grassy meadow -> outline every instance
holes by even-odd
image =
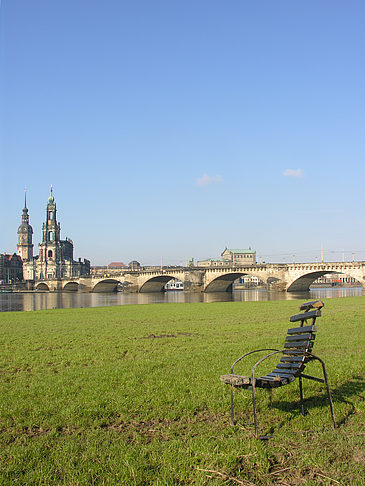
[[[251,396],[249,390],[235,393],[238,426],[230,426],[230,388],[219,381],[219,376],[228,372],[233,361],[245,352],[262,347],[282,348],[291,315],[298,312],[299,301],[245,302],[202,304],[164,304],[6,313],[0,314],[0,485],[111,485],[115,484],[138,485],[303,485],[360,485],[365,483],[365,380],[364,361],[365,339],[365,297],[326,299],[313,352],[326,362],[339,429],[333,430],[324,384],[304,380],[307,415],[303,418],[299,409],[298,380],[273,392],[271,405],[267,391],[257,389],[259,432],[275,434],[269,441],[256,440],[253,435]],[[255,360],[250,359],[236,367],[237,373],[248,374]],[[307,366],[308,373],[321,376],[320,364],[313,363]],[[278,358],[262,367],[262,374],[272,370]]]

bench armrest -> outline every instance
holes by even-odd
[[[245,357],[258,352],[267,351],[269,351],[282,352],[278,350],[271,348],[264,348],[262,349],[254,350],[247,353],[246,353],[240,357],[232,364],[231,368],[231,372],[233,375],[233,369],[235,365]],[[267,356],[269,356],[268,354]]]
[[[271,350],[274,351],[266,355],[254,364],[253,368],[252,369],[252,383],[254,383],[254,379],[255,371],[259,364],[261,364],[263,361],[272,356],[279,353],[283,353],[284,351],[288,351],[285,349],[283,350]]]

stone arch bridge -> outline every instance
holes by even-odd
[[[333,262],[329,263],[268,264],[259,264],[243,266],[237,265],[229,265],[222,267],[166,267],[147,270],[143,269],[132,271],[128,269],[117,276],[87,276],[69,279],[47,280],[38,281],[35,285],[35,290],[52,291],[110,292],[120,290],[128,292],[159,292],[163,290],[166,283],[172,279],[178,279],[183,282],[185,291],[196,291],[207,292],[228,291],[232,289],[232,284],[237,278],[247,275],[256,277],[269,288],[290,292],[303,291],[308,290],[310,285],[319,277],[329,273],[342,273],[357,280],[361,286],[365,289],[365,262]]]

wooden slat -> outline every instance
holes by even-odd
[[[322,301],[318,300],[317,301],[313,301],[304,303],[299,307],[299,310],[307,310],[313,308],[321,309],[324,305],[324,304]]]
[[[290,317],[290,322],[295,322],[305,320],[312,318],[320,317],[321,316],[321,312],[318,308],[318,310],[315,310],[311,311],[301,314],[294,315]]]
[[[287,349],[283,351],[283,354],[286,355],[297,356],[301,356],[303,360],[306,356],[305,351],[305,349],[300,350],[298,349]]]
[[[290,369],[284,370],[280,369],[276,368],[277,369],[274,369],[272,373],[277,373],[281,375],[282,376],[290,376],[294,375],[299,371],[296,369],[288,370]]]
[[[309,333],[304,333],[306,334],[296,335],[290,335],[286,337],[286,342],[296,341],[309,340],[314,340],[315,338],[315,334]]]
[[[288,329],[288,334],[300,334],[310,332],[315,332],[318,330],[317,326],[311,325],[313,326],[307,326],[294,328]]]
[[[292,373],[276,372],[273,371],[273,372],[267,374],[266,376],[271,377],[279,377],[281,379],[286,379],[293,378],[293,373]]]
[[[307,349],[311,343],[310,341],[306,340],[304,341],[299,341],[289,342],[284,344],[284,348],[302,348]]]
[[[283,363],[281,362],[277,364],[277,368],[288,369],[298,369],[303,367],[303,364],[301,363]]]
[[[280,360],[281,362],[286,363],[295,363],[302,362],[304,358],[302,357],[304,356],[283,356]]]
[[[287,379],[269,380],[266,376],[259,379],[262,381],[260,381],[255,385],[262,388],[276,388],[280,387],[289,383],[289,380]]]
[[[288,373],[280,372],[279,370],[275,372],[273,370],[272,372],[267,374],[266,376],[273,378],[291,378],[293,375],[293,373]]]
[[[227,384],[231,384],[230,385],[239,387],[240,386],[246,386],[250,385],[251,381],[251,379],[252,378],[243,376],[230,374],[228,375],[224,375],[220,376],[220,380]]]
[[[276,375],[271,376],[270,377],[269,374],[261,377],[260,376],[260,380],[265,380],[273,382],[278,382],[280,383],[282,381],[280,375],[274,374]],[[287,381],[286,379],[285,381]]]

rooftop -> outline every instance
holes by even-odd
[[[256,251],[251,249],[229,249],[227,248],[223,251],[227,251],[233,253],[245,253],[252,254],[256,253]]]

